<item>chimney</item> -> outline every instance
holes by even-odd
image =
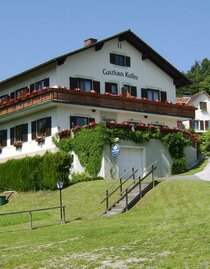
[[[91,38],[88,39],[84,41],[84,46],[86,47],[90,45],[92,45],[92,44],[97,42],[97,39]]]

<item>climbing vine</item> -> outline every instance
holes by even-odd
[[[85,172],[94,177],[98,174],[101,168],[101,164],[104,150],[105,146],[113,144],[117,136],[121,140],[130,140],[136,143],[142,144],[151,140],[151,139],[162,140],[164,144],[168,147],[169,152],[177,164],[177,159],[180,166],[181,159],[184,160],[184,147],[189,144],[189,138],[185,136],[182,132],[162,133],[159,128],[150,127],[145,130],[135,130],[135,131],[131,128],[124,128],[115,126],[111,126],[107,127],[104,123],[101,123],[96,125],[91,125],[84,128],[75,129],[72,136],[71,136],[66,139],[58,139],[58,137],[54,137],[53,140],[56,146],[62,151],[70,152],[68,151],[74,150],[78,157],[82,166],[85,168]],[[130,127],[128,126],[122,126],[125,127]]]
[[[184,136],[182,132],[178,132],[174,133],[170,133],[162,137],[162,139],[163,143],[167,146],[170,154],[173,159],[172,168],[172,174],[176,174],[181,173],[185,171],[187,167],[186,165],[186,161],[184,157],[184,148],[188,145],[190,144],[190,140],[185,136]]]

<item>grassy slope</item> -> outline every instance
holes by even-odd
[[[102,269],[117,268],[210,268],[210,199],[210,183],[202,181],[190,181],[175,180],[161,183],[144,197],[141,203],[128,212],[115,217],[107,218],[99,216],[104,209],[100,202],[106,183],[101,181],[81,183],[63,190],[63,200],[67,207],[67,225],[57,225],[59,221],[59,212],[41,213],[36,216],[37,220],[33,226],[38,227],[30,232],[27,216],[24,220],[16,217],[10,217],[10,221],[5,217],[0,217],[0,232],[1,236],[0,247],[0,268],[98,268]],[[0,208],[0,212],[52,206],[56,205],[59,200],[59,192],[40,192],[20,194],[13,198],[12,202]]]

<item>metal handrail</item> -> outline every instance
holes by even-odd
[[[121,185],[117,185],[119,186],[112,191],[112,192],[107,195],[106,196],[101,202],[102,203],[108,198],[112,195],[120,188],[124,185],[127,181],[128,180],[134,175],[135,175],[135,173],[140,169],[136,169],[136,171],[135,171],[125,180],[121,183],[119,184]],[[109,190],[106,190],[106,194],[107,192]]]
[[[61,224],[64,223],[65,223],[65,207],[67,206],[53,206],[55,207],[51,207],[38,209],[27,210],[19,211],[10,212],[0,213],[0,216],[12,215],[17,214],[22,214],[27,213],[29,214],[30,228],[31,229],[33,229],[32,224],[32,213],[35,212],[45,211],[49,210],[58,209],[60,208],[62,210],[63,214],[63,218],[61,220]]]
[[[143,176],[146,172],[146,171],[150,169],[150,167],[152,167],[158,162],[156,161],[154,162],[147,167],[146,170],[141,173],[138,179],[139,182],[141,182],[149,175],[158,167],[154,167],[154,169],[151,169],[153,170],[149,172],[144,176]],[[127,191],[130,187],[130,186],[134,185],[136,188],[136,183],[135,185],[136,179],[134,179],[132,183],[128,186],[127,187],[126,189],[121,192],[121,196],[126,190],[127,188]],[[132,190],[134,187],[131,189]]]
[[[137,183],[135,178],[132,183],[124,190],[122,192],[122,189],[120,195],[122,196],[110,206],[109,205],[108,198],[120,188],[124,185],[127,180],[131,178],[139,169],[137,169],[134,173],[133,172],[129,178],[128,178],[123,182],[114,190],[109,194],[108,195],[108,190],[106,190],[106,196],[101,202],[102,204],[105,200],[106,202],[106,209],[107,211],[110,209],[118,202],[123,198],[126,197],[127,200],[128,193],[134,189],[139,183],[140,187],[141,190],[141,182],[152,173],[153,175],[153,172],[157,167],[154,165],[158,162],[156,161],[155,161],[147,167],[145,171],[142,172],[138,179],[138,181]],[[153,188],[154,186],[154,176],[152,176]],[[148,172],[147,172],[151,167],[152,169],[152,170]],[[146,174],[146,175],[143,174],[147,173]],[[133,186],[132,187],[132,188],[129,187]],[[122,193],[126,192],[125,193],[125,194]],[[142,178],[140,177],[143,176]]]

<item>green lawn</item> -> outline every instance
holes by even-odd
[[[40,268],[44,269],[57,268],[87,269],[94,268],[106,269],[113,268],[118,269],[161,268],[210,268],[210,183],[205,181],[193,181],[172,180],[162,182],[146,195],[141,202],[128,212],[114,217],[101,217],[104,206],[100,204],[107,182],[103,181],[88,182],[77,184],[63,190],[63,199],[66,206],[66,216],[67,222],[64,226],[59,224],[59,210],[42,213],[35,213],[34,230],[29,230],[28,216],[18,216],[0,217],[0,232],[1,236],[0,245],[0,268],[35,268]],[[44,192],[16,194],[8,204],[0,207],[0,213],[18,210],[22,210],[59,205],[59,192]]]

